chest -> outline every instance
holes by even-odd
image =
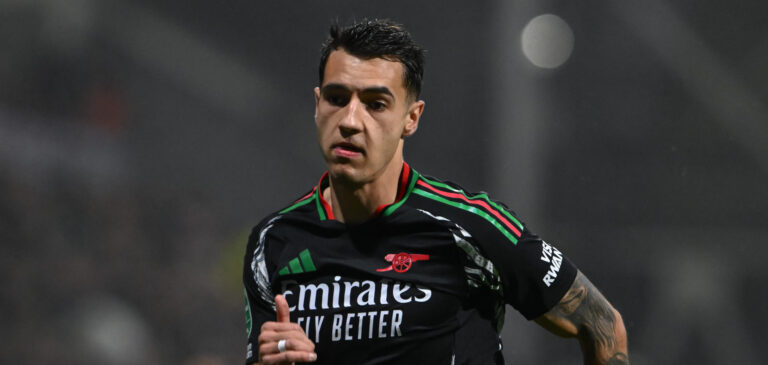
[[[408,338],[437,336],[444,333],[449,333],[459,325],[456,317],[467,297],[467,288],[462,255],[451,232],[438,226],[425,225],[415,227],[411,225],[406,227],[333,231],[319,230],[298,230],[274,238],[273,249],[268,256],[267,266],[273,291],[284,295],[291,309],[291,319],[300,324],[312,341],[322,347],[327,345],[340,346],[369,341],[389,341],[398,342]]]

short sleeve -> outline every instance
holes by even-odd
[[[502,282],[504,299],[528,319],[534,319],[554,307],[569,289],[577,274],[577,267],[559,250],[525,228],[516,244],[512,244],[502,241],[485,244],[491,258],[498,270]]]
[[[443,216],[461,229],[458,241],[474,267],[468,271],[470,286],[486,287],[520,312],[528,319],[536,318],[556,305],[570,287],[576,277],[577,269],[562,252],[536,235],[503,203],[493,200],[485,193],[468,193],[456,184],[427,177],[423,177],[415,191],[416,195],[423,198],[418,204],[433,212],[434,216]]]

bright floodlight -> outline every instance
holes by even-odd
[[[567,61],[570,56],[573,49],[574,41],[573,33],[570,27],[563,19],[556,15],[552,14],[543,14],[532,19],[525,27],[521,36],[522,50],[528,60],[536,66],[542,68],[554,68],[558,67]]]

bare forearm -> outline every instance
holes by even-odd
[[[584,357],[584,363],[589,365],[598,364],[615,365],[624,364],[628,364],[626,331],[620,314],[616,310],[611,310],[611,313],[603,313],[604,317],[596,319],[594,326],[586,325],[580,329],[578,336]]]
[[[585,276],[580,271],[571,287],[558,304],[551,311],[539,318],[537,322],[552,332],[565,337],[578,337],[584,357],[584,363],[588,365],[605,364],[617,365],[622,364],[628,364],[626,331],[621,316]]]

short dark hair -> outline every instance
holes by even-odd
[[[342,28],[336,23],[332,24],[329,31],[330,35],[322,47],[319,68],[319,81],[322,86],[326,64],[331,52],[340,48],[357,57],[366,59],[381,58],[402,63],[404,67],[403,83],[409,96],[417,100],[421,91],[424,63],[424,49],[414,42],[410,34],[403,26],[388,19],[381,20],[377,19],[369,20],[364,20]]]

